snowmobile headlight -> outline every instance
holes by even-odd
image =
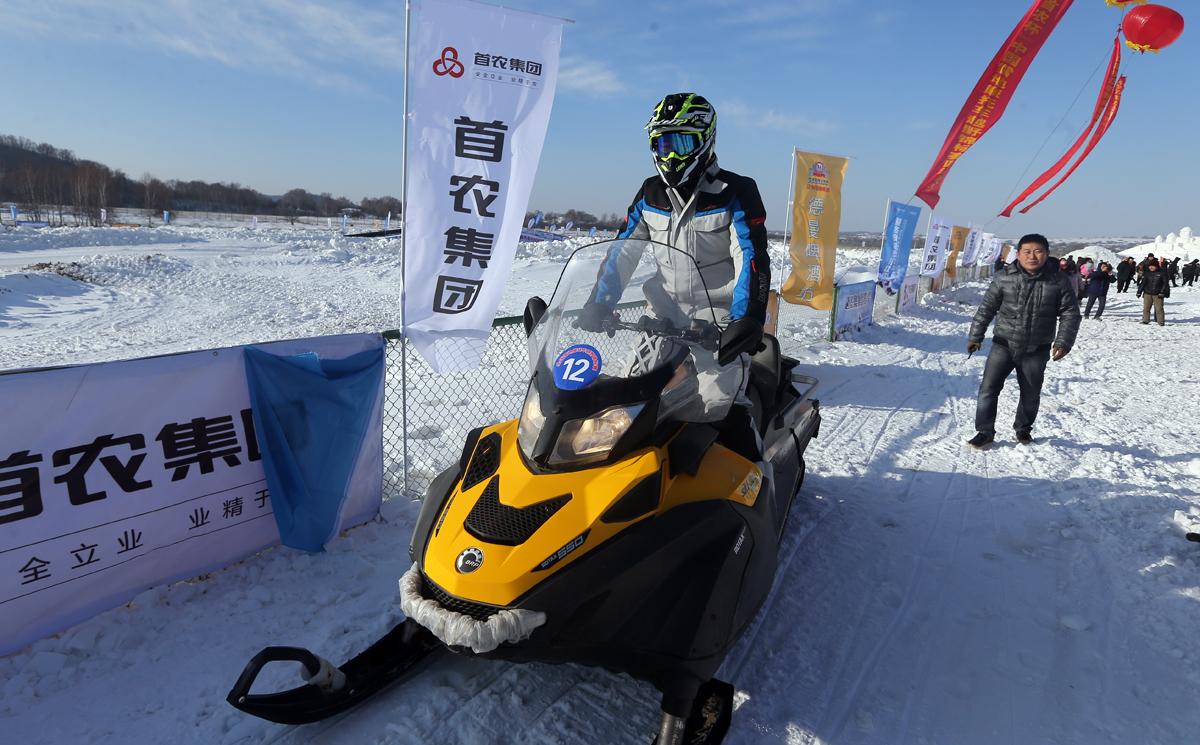
[[[545,417],[540,405],[540,397],[535,386],[530,385],[518,424],[518,444],[525,456],[531,459],[539,435],[545,424]]]
[[[603,460],[629,428],[644,407],[644,403],[632,405],[611,407],[591,417],[569,421],[564,424],[549,462],[553,464],[579,463]]]

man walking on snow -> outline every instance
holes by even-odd
[[[1018,443],[1032,443],[1031,431],[1038,411],[1045,367],[1049,359],[1060,360],[1068,354],[1074,342],[1081,320],[1077,294],[1066,276],[1059,272],[1057,262],[1048,262],[1048,240],[1040,234],[1028,234],[1018,244],[1017,260],[995,276],[974,318],[969,332],[968,353],[973,353],[981,348],[988,325],[996,318],[991,350],[988,356],[977,399],[976,434],[967,444],[982,449],[994,441],[998,397],[1010,372],[1016,370],[1020,394],[1014,426]]]

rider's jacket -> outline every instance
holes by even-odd
[[[645,181],[630,206],[625,225],[618,238],[650,240],[671,246],[693,257],[702,275],[705,287],[693,287],[696,273],[689,268],[675,272],[670,251],[656,251],[664,288],[677,301],[700,300],[705,289],[714,308],[727,309],[730,319],[748,316],[763,322],[770,285],[770,266],[765,225],[765,211],[755,180],[719,168],[715,156],[691,196],[685,200],[656,175]],[[619,300],[625,280],[616,256],[601,269],[596,295],[597,301],[612,308]]]

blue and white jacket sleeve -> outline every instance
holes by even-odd
[[[631,239],[627,242],[619,242],[615,244],[602,264],[594,291],[591,299],[609,308],[615,307],[619,301],[624,288],[635,270],[646,246],[638,241],[649,240],[650,235],[648,227],[642,219],[642,213],[645,206],[643,186],[638,192],[628,211],[624,227],[618,232],[617,239]]]
[[[770,263],[765,225],[766,213],[756,184],[752,178],[743,178],[737,185],[737,196],[732,205],[731,230],[736,239],[730,249],[741,254],[741,268],[735,284],[730,313],[731,320],[749,316],[765,323],[766,310],[770,286]]]

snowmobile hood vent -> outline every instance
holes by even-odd
[[[493,475],[499,467],[501,439],[498,434],[492,433],[478,442],[463,479],[461,490],[465,492]]]
[[[464,523],[465,529],[472,535],[482,541],[498,545],[515,546],[523,544],[551,517],[572,498],[569,493],[522,508],[510,507],[499,502],[499,476],[495,476],[490,482],[471,510]]]
[[[481,621],[485,621],[502,609],[458,598],[448,593],[432,581],[422,572],[421,577],[423,588],[427,597],[435,601],[445,609]]]

